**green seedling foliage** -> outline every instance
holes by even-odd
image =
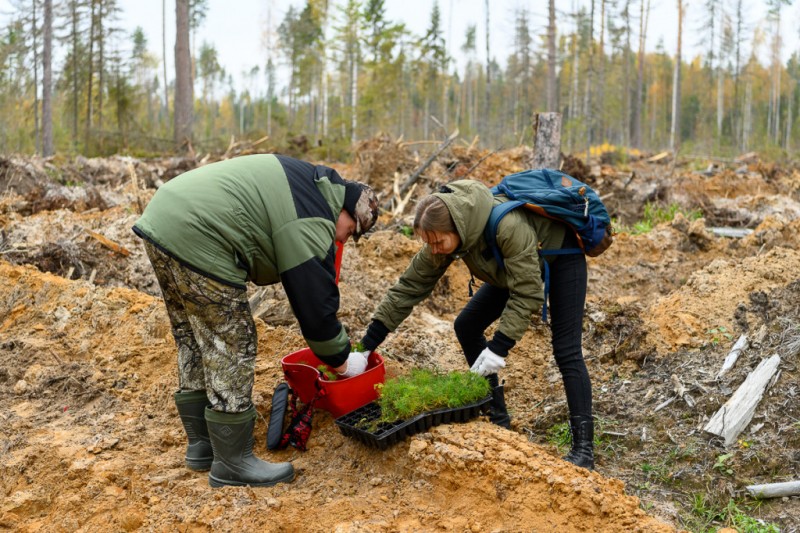
[[[723,326],[712,328],[706,332],[711,338],[710,344],[714,346],[718,345],[722,338],[729,340],[733,340],[733,335],[729,332],[727,328]]]
[[[363,345],[360,341],[353,344],[352,345],[351,350],[354,352],[361,352],[365,351],[365,349]]]
[[[733,457],[733,453],[726,453],[718,456],[714,465],[713,464],[713,469],[717,469],[722,473],[729,475],[733,475],[733,470],[729,466],[728,461]]]
[[[412,227],[407,225],[403,225],[399,227],[399,232],[405,236],[405,237],[412,238],[414,234],[414,231]]]
[[[382,385],[378,386],[380,396],[377,400],[382,410],[381,423],[389,423],[410,418],[425,412],[441,408],[456,408],[476,402],[489,395],[490,387],[486,379],[469,371],[442,373],[424,369],[413,369],[409,375],[389,379]]]

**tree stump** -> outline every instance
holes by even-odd
[[[529,163],[529,168],[541,168],[560,169],[560,158],[561,152],[560,148],[561,138],[561,114],[556,112],[547,112],[543,113],[535,113],[533,119],[534,138],[533,155]]]

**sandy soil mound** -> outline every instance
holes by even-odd
[[[309,452],[286,451],[266,454],[260,439],[259,453],[274,460],[293,460],[299,473],[295,483],[268,489],[230,488],[210,490],[205,475],[187,471],[182,463],[184,437],[171,401],[173,351],[161,301],[139,292],[120,288],[101,288],[1,262],[0,267],[0,310],[5,318],[0,325],[0,394],[8,407],[3,413],[4,448],[0,488],[6,496],[0,510],[0,525],[18,530],[179,529],[179,523],[190,529],[322,531],[345,530],[384,531],[430,529],[456,530],[671,531],[670,527],[645,514],[635,497],[625,495],[622,482],[570,466],[519,434],[502,430],[485,422],[439,427],[414,437],[384,452],[371,450],[340,435],[327,412],[317,414]],[[299,347],[299,337],[292,331],[259,324],[260,337],[256,405],[263,414],[268,404],[267,392],[280,380],[278,361],[274,354]],[[263,421],[258,422],[257,435],[264,435]]]
[[[757,300],[767,291],[784,286],[797,279],[800,252],[783,248],[777,248],[762,256],[749,258],[739,263],[718,259],[702,270],[692,274],[684,286],[658,301],[645,312],[644,320],[650,324],[648,338],[661,354],[680,348],[696,348],[711,341],[714,334],[722,328],[729,332],[748,329],[746,305]]]

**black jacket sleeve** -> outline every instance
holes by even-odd
[[[316,258],[312,258],[297,266],[282,273],[281,279],[289,301],[307,343],[317,357],[330,366],[337,367],[345,362],[350,352],[350,339],[337,317],[340,301],[339,291],[335,281],[335,273],[333,265],[333,247],[324,262]]]

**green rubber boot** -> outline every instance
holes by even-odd
[[[246,411],[241,413],[223,413],[207,408],[205,414],[214,455],[213,463],[209,475],[209,483],[212,487],[249,485],[256,487],[271,486],[281,482],[288,482],[294,479],[294,469],[290,462],[272,464],[253,456],[254,439],[253,434],[257,410],[252,406]]]
[[[185,463],[188,468],[195,471],[206,471],[210,469],[213,461],[213,453],[205,418],[205,409],[210,403],[204,390],[203,391],[177,392],[174,395],[176,406],[188,438],[188,443],[185,456]]]

